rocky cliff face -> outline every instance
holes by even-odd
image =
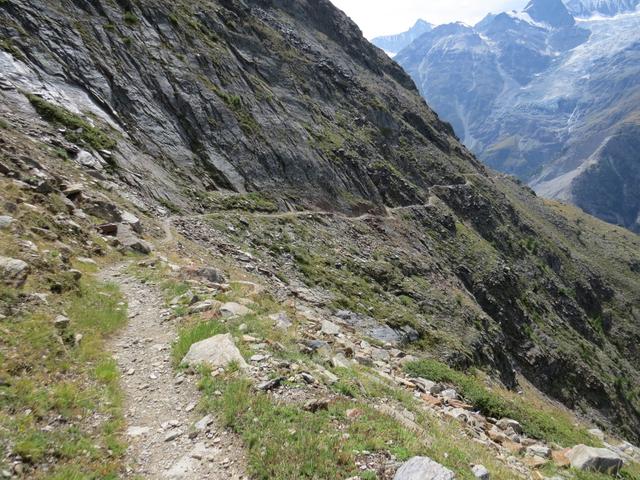
[[[109,178],[128,186],[125,192],[156,215],[176,214],[189,237],[219,251],[244,243],[262,260],[258,272],[297,288],[313,288],[325,308],[382,322],[406,334],[415,355],[439,356],[458,368],[482,367],[511,387],[516,387],[518,372],[556,399],[635,438],[640,432],[638,303],[640,299],[637,237],[555,204],[550,207],[520,185],[487,171],[456,139],[451,128],[424,103],[410,78],[389,58],[365,40],[355,25],[325,0],[263,0],[92,2],[14,0],[0,3],[2,45],[0,79],[9,127],[13,118],[46,118],[73,147],[67,149],[75,162],[96,178]],[[237,223],[223,213],[221,223],[194,220],[194,212],[237,212]],[[482,48],[482,39],[470,32],[465,40]],[[110,212],[95,208],[91,214],[103,219]],[[59,149],[59,140],[43,139]],[[13,162],[15,151],[2,154]],[[299,211],[289,217],[277,212]]]
[[[187,205],[198,191],[226,190],[240,192],[258,189],[272,191],[283,201],[320,205],[333,209],[379,209],[386,198],[398,203],[416,201],[417,191],[390,187],[390,182],[382,181],[397,166],[409,161],[388,146],[402,137],[422,146],[424,156],[434,160],[435,169],[415,170],[406,179],[424,186],[458,174],[443,161],[456,148],[461,162],[471,165],[473,161],[413,91],[413,84],[400,68],[362,38],[356,27],[327,2],[260,3],[229,2],[218,5],[199,4],[170,6],[162,2],[144,4],[137,10],[133,4],[70,6],[68,10],[57,4],[11,3],[3,5],[3,38],[33,59],[34,75],[53,85],[50,89],[33,79],[34,87],[46,98],[54,99],[58,82],[77,85],[116,130],[126,131],[138,151],[115,158],[123,169],[138,169],[157,184],[154,195],[176,205]],[[5,64],[5,74],[21,70]]]

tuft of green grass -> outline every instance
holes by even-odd
[[[273,213],[278,211],[278,205],[273,201],[260,192],[252,192],[247,194],[240,194],[221,197],[213,200],[214,206],[224,210],[238,210],[252,212]]]
[[[130,26],[134,26],[138,24],[139,23],[139,19],[133,12],[128,10],[124,13],[123,18],[124,22],[128,25]]]
[[[105,149],[110,150],[116,147],[117,143],[107,132],[102,129],[93,126],[85,120],[78,116],[63,108],[53,104],[34,94],[27,93],[26,96],[32,105],[41,117],[54,125],[58,125],[66,128],[65,137],[70,141],[74,143],[86,144],[97,150]]]
[[[498,418],[511,418],[521,423],[524,432],[532,437],[569,446],[582,443],[590,445],[596,444],[594,438],[583,428],[577,427],[567,416],[556,410],[548,409],[536,409],[522,401],[518,402],[508,399],[497,393],[488,389],[478,378],[455,370],[440,362],[433,360],[419,360],[406,364],[405,369],[411,375],[435,381],[453,384],[463,396],[486,416]]]
[[[89,339],[80,345],[91,346],[93,340],[101,342],[103,338],[113,333],[126,324],[127,320],[127,308],[116,284],[105,284],[97,291],[91,282],[81,282],[79,291],[68,308],[67,313],[77,331]],[[86,348],[84,354],[91,353]]]

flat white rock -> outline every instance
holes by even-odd
[[[248,366],[235,344],[231,334],[221,334],[193,344],[181,362],[184,365],[194,367],[204,365],[214,368],[225,367],[234,362],[241,368],[247,368]]]

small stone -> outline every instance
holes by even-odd
[[[77,183],[76,184],[72,184],[63,190],[63,194],[67,196],[68,197],[72,197],[76,196],[84,191],[85,189],[84,185]]]
[[[542,445],[532,445],[526,448],[526,453],[532,456],[537,456],[543,458],[547,458],[545,459],[551,458],[551,450],[549,447]]]
[[[97,266],[97,264],[93,259],[82,257],[77,257],[76,260],[77,262],[88,265]]]
[[[331,350],[328,343],[324,341],[318,340],[311,340],[305,343],[311,353],[317,353],[327,355],[331,352]]]
[[[24,285],[30,272],[30,268],[28,264],[22,260],[5,257],[0,256],[0,282],[12,287],[19,288]]]
[[[474,465],[472,468],[472,472],[476,478],[483,480],[489,480],[490,478],[490,474],[488,470],[482,465]]]
[[[131,437],[137,437],[142,436],[147,434],[151,430],[147,427],[133,426],[128,428],[126,434]]]
[[[335,368],[350,368],[351,365],[351,361],[346,358],[343,354],[336,354],[331,360],[331,365]]]
[[[389,361],[391,357],[389,353],[386,350],[378,348],[373,348],[371,352],[371,356],[374,361],[378,361],[387,362]]]
[[[273,314],[269,316],[269,319],[273,321],[275,327],[284,330],[289,329],[293,325],[291,321],[285,312],[278,312],[280,313]]]
[[[428,380],[421,378],[412,379],[412,381],[420,391],[432,395],[436,395],[441,393],[444,389],[441,384]]]
[[[214,309],[220,306],[220,302],[213,300],[205,300],[194,304],[188,309],[191,314],[199,313],[203,313]]]
[[[212,415],[207,415],[204,417],[195,424],[195,429],[198,431],[204,431],[207,427],[213,423],[214,419]]]
[[[315,382],[315,378],[310,374],[306,372],[302,372],[301,374],[300,372],[300,376],[305,383],[310,384],[314,384]]]
[[[256,363],[260,363],[266,361],[269,357],[270,356],[259,354],[255,354],[257,355],[253,355],[250,359],[251,362]]]
[[[321,410],[327,410],[330,403],[330,399],[313,399],[315,400],[310,400],[305,403],[303,407],[304,410],[314,413]]]
[[[169,442],[174,440],[180,437],[184,432],[180,430],[175,430],[167,434],[164,438],[164,442]]]
[[[133,214],[127,211],[122,211],[120,215],[122,223],[129,225],[135,233],[142,233],[142,226],[139,218]]]
[[[329,371],[323,368],[322,367],[319,371],[319,375],[323,378],[326,383],[331,385],[336,383],[340,380],[339,379],[336,375]]]
[[[250,309],[245,306],[238,303],[233,302],[229,302],[224,304],[220,307],[220,311],[223,317],[242,316],[248,315],[252,313]]]
[[[190,454],[190,457],[195,459],[198,460],[202,460],[207,455],[208,451],[207,446],[203,443],[198,443]]]
[[[521,424],[515,420],[506,418],[503,418],[496,423],[497,427],[505,431],[511,428],[515,433],[520,434],[523,432]]]
[[[59,315],[55,318],[54,323],[54,325],[56,329],[60,332],[61,332],[65,331],[68,327],[70,323],[70,322],[69,318],[63,315]]]
[[[4,216],[0,216],[0,230],[4,230],[10,228],[12,224],[14,221],[13,217],[9,216],[6,216],[2,215]]]
[[[226,278],[223,272],[215,268],[211,267],[203,267],[195,270],[194,274],[198,276],[207,280],[212,283],[222,284],[226,282]]]
[[[327,320],[323,320],[321,326],[321,330],[325,335],[334,336],[340,334],[341,330],[339,326],[334,323]]]
[[[278,378],[274,379],[262,383],[257,386],[258,391],[259,390],[266,391],[270,391],[275,389],[281,386],[285,379],[281,377]]]
[[[458,394],[456,390],[454,389],[445,389],[447,390],[443,390],[440,394],[443,398],[450,399],[454,399],[454,400],[458,398]]]
[[[427,457],[413,457],[401,466],[394,476],[394,480],[455,480],[455,473]]]

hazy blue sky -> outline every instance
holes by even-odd
[[[515,9],[520,9],[526,5],[527,0],[330,0],[337,6],[344,11],[358,24],[365,35],[368,39],[381,35],[400,33],[413,25],[418,18],[437,24],[447,23],[455,21],[462,21],[469,24],[475,24],[489,12],[500,12]]]

